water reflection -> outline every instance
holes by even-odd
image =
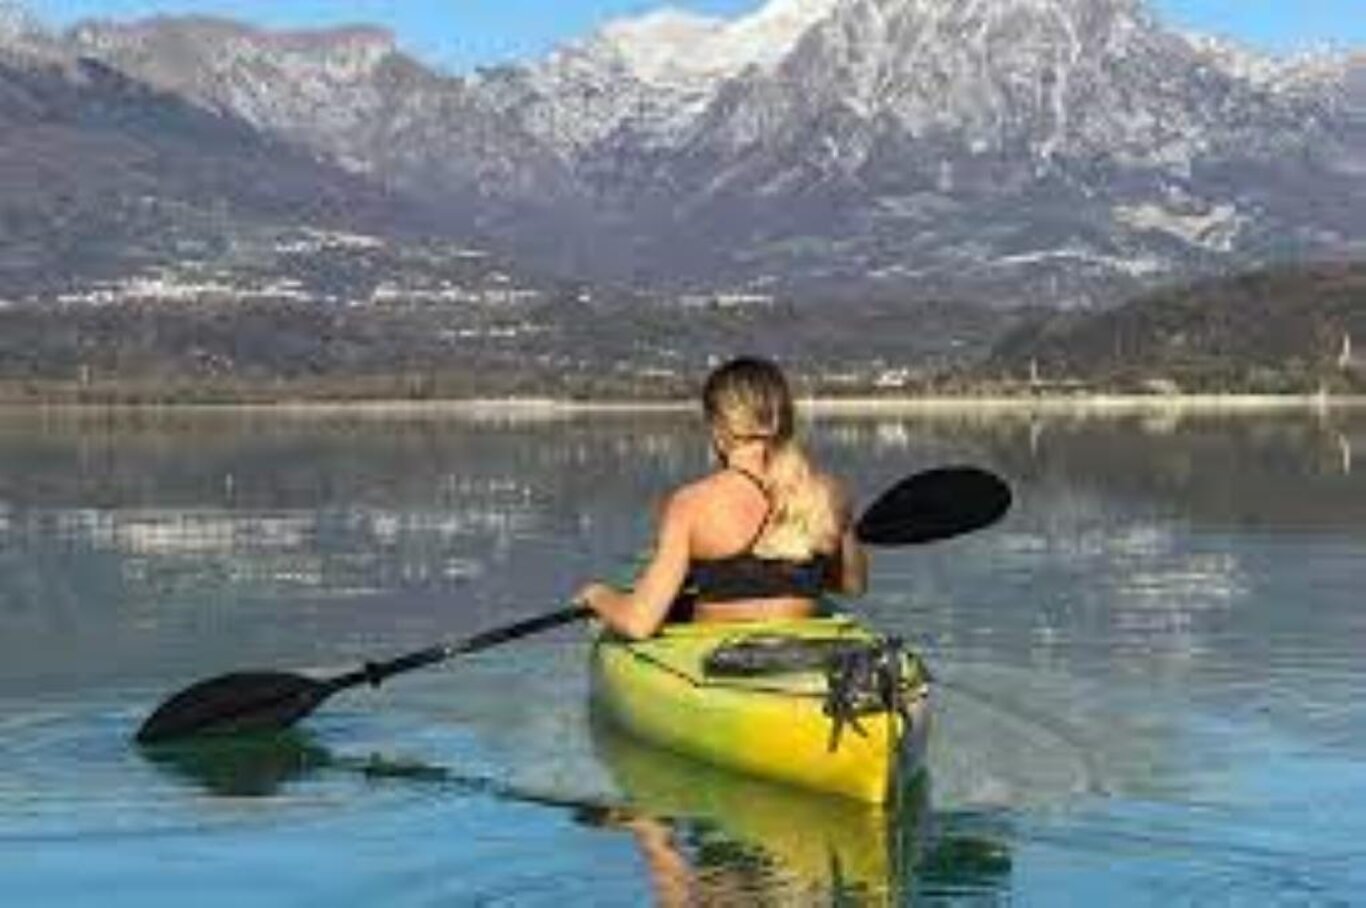
[[[651,873],[658,904],[742,904],[758,902],[837,904],[897,904],[921,889],[1001,890],[1009,883],[1011,861],[1001,842],[955,831],[931,814],[929,777],[922,773],[904,788],[897,803],[885,808],[798,790],[722,770],[634,741],[598,718],[591,724],[595,750],[628,800],[628,810],[610,820],[632,834]]]
[[[264,817],[306,817],[350,830],[355,808],[386,824],[376,841],[417,855],[457,816],[479,816],[466,833],[504,856],[523,854],[524,840],[500,826],[510,814],[537,817],[542,852],[556,856],[559,878],[596,888],[603,847],[638,874],[622,853],[641,847],[688,885],[738,886],[762,901],[984,896],[1047,902],[1060,891],[1149,895],[1154,886],[1229,884],[1250,903],[1277,901],[1292,876],[1331,901],[1361,892],[1360,880],[1302,854],[1356,855],[1366,834],[1362,587],[1366,582],[1366,475],[1352,459],[1366,448],[1366,414],[1330,411],[1243,417],[1173,413],[1094,420],[1052,411],[1015,416],[829,415],[809,426],[812,447],[866,501],[906,473],[947,463],[978,463],[1010,478],[1018,505],[998,527],[941,544],[878,552],[861,616],[923,649],[942,685],[942,718],[932,743],[933,801],[884,826],[835,806],[801,807],[801,793],[768,798],[743,784],[698,783],[699,766],[666,769],[589,738],[582,630],[538,637],[350,698],[305,724],[321,736],[225,754],[132,755],[124,741],[161,696],[196,678],[253,667],[326,673],[551,610],[587,576],[628,569],[651,531],[652,501],[708,464],[691,415],[617,414],[536,424],[203,417],[91,423],[0,417],[0,713],[7,778],[0,799],[11,837],[60,834],[77,861],[116,833],[151,831],[187,849],[214,810],[245,830]],[[526,878],[459,852],[432,874],[493,890]],[[129,835],[135,870],[120,879],[160,886],[159,847]],[[395,892],[359,864],[345,879],[382,901]],[[29,893],[42,896],[61,878],[33,871]],[[279,835],[316,840],[316,828],[280,823]],[[531,800],[552,810],[512,811],[503,796]],[[1097,853],[1095,841],[1140,843]],[[349,756],[368,753],[418,755],[416,760]]]
[[[306,729],[292,728],[284,731],[203,736],[172,743],[137,746],[140,757],[170,778],[213,797],[269,799],[285,795],[291,786],[329,774],[354,777],[370,782],[435,786],[448,796],[481,796],[571,810],[586,817],[605,815],[611,809],[596,801],[569,798],[520,788],[486,777],[459,773],[453,769],[420,760],[373,753],[363,757],[339,755]]]
[[[626,572],[649,537],[653,501],[708,462],[690,413],[621,413],[534,423],[434,420],[279,419],[225,411],[222,415],[55,419],[9,414],[0,419],[0,608],[9,623],[0,645],[0,682],[45,675],[78,680],[184,677],[248,662],[333,663],[368,656],[377,640],[390,650],[472,632],[516,615],[548,609],[587,575]],[[1031,641],[1034,656],[1055,666],[1072,649],[1103,638],[1107,648],[1155,648],[1188,662],[1245,603],[1262,593],[1252,550],[1228,534],[1328,535],[1358,547],[1366,533],[1366,481],[1351,469],[1352,442],[1366,436],[1366,414],[1352,411],[1282,412],[1250,418],[1167,410],[1094,420],[1059,411],[989,413],[965,407],[961,412],[825,416],[808,426],[812,447],[866,501],[909,471],[950,462],[974,462],[1010,478],[1020,503],[1002,527],[939,547],[878,555],[872,615],[921,638],[981,640],[984,629]],[[1006,591],[1030,606],[1006,605],[988,620],[977,607],[1000,601]],[[278,632],[284,611],[292,631]]]
[[[194,739],[181,743],[142,747],[138,751],[150,763],[177,780],[200,788],[208,794],[223,797],[269,797],[279,794],[285,785],[335,765],[337,758],[305,732],[291,730],[275,734],[247,734]]]
[[[1077,493],[1094,490],[1173,510],[1193,519],[1230,525],[1349,531],[1360,535],[1366,528],[1366,500],[1359,477],[1353,475],[1353,453],[1366,439],[1366,410],[1345,410],[1326,416],[1307,410],[1252,415],[1204,414],[1160,411],[1091,419],[1064,411],[1040,413],[994,413],[989,420],[971,413],[906,416],[897,421],[855,420],[831,436],[846,445],[883,454],[900,451],[913,456],[934,445],[943,451],[974,451],[1008,476],[1051,491],[1063,487]]]
[[[794,895],[818,891],[844,894],[889,892],[898,878],[899,855],[894,841],[900,831],[913,840],[925,813],[927,786],[915,786],[908,794],[902,826],[894,825],[888,812],[841,799],[814,795],[738,775],[637,743],[599,719],[591,723],[595,749],[632,806],[649,818],[671,821],[676,827],[675,844],[688,854],[675,871],[687,868],[700,887],[714,883],[753,890],[782,888]],[[666,845],[663,835],[650,823],[632,825],[648,855],[651,867],[681,863],[662,859],[658,852]],[[678,880],[663,880],[661,890],[679,888]],[[716,872],[723,868],[731,872],[723,881]]]
[[[705,452],[684,444],[677,417],[624,416],[601,423],[572,421],[552,427],[437,421],[374,425],[211,416],[123,422],[50,421],[11,414],[0,423],[0,565],[14,568],[0,582],[0,612],[16,619],[0,643],[0,681],[46,674],[36,653],[61,654],[51,673],[75,683],[118,673],[124,681],[188,675],[243,662],[345,660],[364,653],[375,638],[399,648],[432,636],[454,636],[496,623],[510,611],[545,610],[587,575],[628,567],[652,519],[647,506],[690,468],[704,465]],[[296,633],[276,634],[284,608]]]
[[[618,801],[543,792],[409,758],[340,755],[304,728],[275,733],[209,737],[137,749],[143,759],[169,779],[214,798],[288,801],[291,789],[317,779],[342,776],[375,785],[420,786],[445,798],[490,798],[561,811],[576,824],[631,836],[649,873],[657,905],[774,903],[899,904],[921,894],[983,895],[1007,890],[1013,865],[1000,823],[984,815],[932,814],[929,779],[923,773],[903,791],[891,810],[806,792],[731,773],[635,742],[597,720],[590,724],[594,750],[621,793]]]

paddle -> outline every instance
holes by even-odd
[[[316,679],[293,673],[269,671],[234,672],[198,682],[167,699],[145,721],[136,733],[137,743],[154,744],[199,734],[270,730],[288,727],[309,714],[334,693],[363,684],[377,686],[394,675],[478,651],[590,617],[593,612],[578,604],[484,632],[457,643],[437,645],[387,661],[367,663],[356,670],[330,678]],[[877,498],[856,523],[856,534],[863,543],[876,546],[921,544],[951,538],[995,523],[1008,509],[1012,500],[1008,485],[994,474],[972,467],[943,467],[908,476]]]
[[[987,471],[967,465],[936,468],[911,475],[884,492],[865,510],[855,526],[856,535],[862,543],[875,546],[900,546],[942,541],[994,524],[1007,512],[1012,502],[1012,493],[1004,480]]]

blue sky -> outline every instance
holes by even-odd
[[[64,25],[87,16],[126,18],[152,14],[196,12],[224,15],[272,26],[310,26],[359,22],[383,24],[397,31],[404,46],[427,59],[458,70],[484,63],[538,55],[564,39],[584,34],[606,19],[645,11],[666,4],[661,0],[20,0],[47,23]],[[1366,0],[1155,0],[1156,9],[1169,23],[1234,37],[1256,46],[1282,51],[1326,44],[1366,47]],[[672,5],[712,14],[732,15],[758,7],[763,0],[673,0]]]

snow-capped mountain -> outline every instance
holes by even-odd
[[[772,71],[750,69],[726,83],[682,143],[646,180],[674,187],[689,228],[712,222],[739,228],[710,236],[750,257],[759,252],[766,271],[848,281],[867,274],[934,285],[983,278],[983,292],[1000,283],[1085,300],[1093,276],[1142,279],[1241,256],[1268,257],[1324,232],[1361,238],[1364,220],[1332,203],[1333,197],[1362,192],[1315,155],[1336,144],[1333,110],[1327,96],[1269,89],[1266,81],[1240,78],[1180,35],[1162,29],[1140,4],[1126,0],[996,0],[971,4],[944,0],[845,0],[807,32],[789,55]],[[1305,193],[1337,210],[1328,216],[1305,205]]]
[[[58,55],[55,39],[26,8],[13,0],[0,0],[0,60],[25,61],[30,64],[48,62]]]
[[[264,234],[312,229],[384,233],[425,230],[437,220],[427,208],[290,144],[236,116],[213,112],[177,93],[160,90],[98,60],[76,54],[49,33],[28,29],[0,43],[0,302],[0,307],[23,300],[56,302],[94,281],[123,283],[153,271],[191,261],[243,261],[242,249]]]
[[[397,51],[391,35],[379,29],[349,28],[326,31],[267,33],[224,20],[198,17],[181,19],[158,18],[130,24],[84,23],[69,33],[72,46],[81,53],[114,63],[151,83],[177,91],[215,109],[231,113],[263,129],[299,138],[310,130],[321,130],[342,149],[361,143],[368,119],[382,101],[374,87],[375,72]]]
[[[298,32],[272,32],[217,18],[157,18],[131,23],[89,22],[74,27],[66,37],[76,52],[105,61],[159,87],[178,92],[211,109],[235,115],[266,131],[324,154],[346,168],[423,197],[474,208],[473,227],[508,203],[519,203],[523,198],[562,199],[564,175],[554,155],[485,103],[467,82],[437,73],[400,52],[389,32],[369,26]],[[481,201],[489,209],[475,211]]]
[[[706,16],[668,7],[637,17],[612,21],[591,36],[558,49],[546,59],[524,68],[505,68],[482,74],[480,82],[503,110],[513,113],[536,135],[571,159],[623,128],[649,148],[677,141],[682,130],[705,110],[723,83],[753,67],[767,71],[781,62],[810,27],[831,13],[838,0],[773,0],[755,12],[732,20]]]
[[[751,14],[731,20],[698,16],[667,8],[635,19],[618,20],[603,28],[595,41],[614,50],[644,82],[665,86],[680,84],[713,85],[750,67],[770,68],[783,60],[810,27],[830,15],[836,6],[836,0],[774,0]]]
[[[27,10],[15,3],[6,0],[0,3],[0,42],[8,44],[20,38],[37,30],[36,24]]]
[[[730,24],[665,12],[614,25],[534,66],[488,79],[504,108],[569,162],[599,213],[632,229],[614,248],[630,250],[632,271],[666,277],[685,271],[752,280],[861,286],[883,283],[1000,299],[1088,303],[1108,293],[1177,274],[1361,244],[1366,222],[1345,200],[1362,201],[1363,188],[1344,165],[1360,147],[1360,137],[1344,129],[1343,60],[1325,55],[1282,60],[1166,29],[1136,0],[838,0],[795,5],[776,2]],[[745,42],[709,45],[710,35],[755,34],[756,23],[800,24],[778,33],[763,56],[682,48],[745,48]]]
[[[861,292],[878,287],[925,296],[1085,306],[1170,277],[1295,256],[1359,254],[1366,246],[1362,63],[1326,53],[1282,60],[1167,28],[1138,0],[771,0],[747,15],[725,20],[669,9],[617,21],[538,60],[459,77],[438,73],[402,53],[387,33],[366,28],[282,34],[204,18],[82,24],[63,37],[67,47],[213,110],[229,113],[384,185],[445,206],[455,224],[499,238],[511,249],[575,271],[669,283],[726,283]]]

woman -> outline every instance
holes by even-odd
[[[638,640],[654,634],[680,599],[691,603],[693,621],[745,621],[805,617],[814,613],[825,590],[856,596],[866,589],[867,560],[853,533],[848,499],[837,481],[816,470],[794,438],[794,407],[787,381],[774,363],[754,358],[738,358],[716,369],[707,379],[701,399],[719,469],[675,491],[664,505],[654,556],[631,590],[623,591],[601,583],[589,583],[576,597],[615,631]]]

